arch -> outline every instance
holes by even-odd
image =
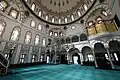
[[[84,41],[87,40],[87,35],[85,33],[81,33],[83,34],[80,34],[80,41]]]
[[[82,48],[83,60],[84,60],[83,64],[86,65],[94,65],[94,63],[90,63],[92,64],[89,63],[94,61],[94,58],[92,50],[89,46],[85,46]]]
[[[95,43],[94,48],[94,52],[97,53],[106,53],[106,48],[105,50],[104,44],[100,43]]]
[[[65,41],[67,42],[65,43],[70,43],[70,38],[68,36]]]
[[[60,44],[65,44],[65,41],[63,37],[60,41],[62,43]]]
[[[17,26],[13,28],[10,38],[10,40],[14,41],[18,41],[21,33],[21,28]]]
[[[26,43],[30,43],[32,38],[32,34],[31,31],[27,31],[25,35],[24,43],[25,42]]]
[[[68,52],[71,53],[80,53],[79,49],[77,48],[70,48]]]
[[[84,46],[82,49],[82,53],[83,55],[86,54],[92,53],[92,49],[88,46]]]
[[[113,40],[109,42],[109,51],[112,56],[111,58],[113,59],[113,63],[116,65],[120,65],[120,42],[116,40]]]
[[[77,35],[73,35],[72,38],[72,42],[79,42],[79,37]]]

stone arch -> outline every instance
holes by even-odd
[[[72,42],[79,42],[79,37],[77,35],[73,35],[72,38]]]
[[[68,36],[65,41],[67,42],[65,43],[70,43],[71,40]]]
[[[87,35],[85,33],[81,33],[83,34],[80,34],[80,41],[86,41],[87,39]]]

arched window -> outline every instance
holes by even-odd
[[[72,36],[72,42],[79,42],[79,37],[77,35],[73,35],[75,36]]]
[[[71,16],[71,20],[74,21],[75,17],[74,19],[73,13]]]
[[[77,12],[77,13],[80,18],[81,14],[80,10],[77,11]]]
[[[40,10],[38,14],[40,18],[42,15],[42,11]]]
[[[43,38],[42,43],[43,47],[44,46],[46,45],[46,40],[47,39]]]
[[[84,33],[83,32],[80,36],[80,41],[84,41],[87,40],[87,35]]]
[[[55,22],[55,18],[53,17],[52,19],[52,23],[54,23]]]
[[[36,24],[35,20],[31,20],[30,26],[33,27],[37,26],[36,25]]]
[[[38,35],[36,35],[35,41],[35,45],[38,45],[39,44],[40,36]]]
[[[31,42],[32,34],[30,31],[27,31],[25,37],[25,43],[27,43],[27,44]]]
[[[2,36],[5,30],[6,24],[7,23],[3,21],[5,20],[0,20],[0,38]]]
[[[35,3],[33,3],[31,7],[32,10],[34,11],[36,7]]]
[[[15,41],[17,41],[19,39],[20,35],[20,33],[21,29],[19,27],[15,27],[15,29],[14,27],[11,35],[10,40]]]
[[[42,30],[42,25],[40,24],[38,24],[38,30]]]
[[[104,16],[108,16],[108,13],[104,10],[103,9],[102,13]]]
[[[67,18],[64,19],[65,21],[66,24],[68,21],[68,19]]]

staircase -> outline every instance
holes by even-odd
[[[0,75],[3,75],[7,74],[8,70],[9,62],[9,60],[4,57],[0,51]]]

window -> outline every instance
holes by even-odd
[[[88,57],[89,62],[90,61],[94,61],[93,55],[89,54]]]
[[[58,35],[57,31],[56,33],[55,31],[54,36],[57,37]]]
[[[15,41],[17,41],[19,39],[20,35],[20,28],[19,27],[15,27],[12,32],[10,39],[10,40]]]
[[[100,17],[97,18],[98,23],[102,23],[102,18]]]
[[[75,16],[71,15],[71,20],[74,21],[74,17]]]
[[[59,25],[61,23],[61,19],[59,17]]]
[[[104,16],[108,16],[108,13],[107,12],[103,10],[102,13]]]
[[[67,17],[66,19],[65,17],[65,23],[69,22],[68,21]]]
[[[36,25],[36,24],[35,20],[31,20],[31,24],[30,25],[31,27],[35,27]]]
[[[34,12],[36,5],[33,3],[31,7],[31,8]]]
[[[42,44],[44,47],[46,45],[46,41],[44,37],[43,39]]]
[[[27,31],[25,37],[25,43],[29,44],[31,42],[32,34],[30,31]]]
[[[51,30],[49,34],[51,37],[53,34],[53,32]]]
[[[38,30],[41,30],[42,29],[42,25],[40,24],[38,24]]]
[[[6,9],[8,7],[8,3],[7,2],[3,0],[4,1],[0,1],[0,10],[2,10],[2,11]]]
[[[40,10],[38,14],[39,17],[43,16],[42,15],[42,11]]]
[[[78,9],[77,13],[80,18],[81,14],[79,10]]]
[[[9,15],[16,19],[17,19],[19,13],[16,9],[12,8],[11,7]]]
[[[32,56],[32,63],[35,62],[36,58],[36,55],[34,53]]]
[[[77,26],[74,26],[70,27],[74,30],[76,27]]]
[[[88,26],[92,26],[93,24],[92,20],[91,22],[88,22]]]
[[[0,20],[0,38],[2,36],[5,30],[6,24],[4,21],[5,20]]]
[[[88,8],[86,4],[83,5],[85,10],[86,12]]]
[[[38,35],[36,35],[35,41],[35,45],[38,45],[39,43],[39,42],[40,38],[39,40],[40,36]]]
[[[46,15],[45,19],[48,20],[48,15]]]
[[[55,22],[55,18],[53,17],[52,19],[52,23],[54,23]]]
[[[59,36],[63,36],[63,33],[61,32],[59,32]]]
[[[20,63],[24,63],[25,59],[25,54],[21,54],[20,59]]]
[[[6,54],[4,55],[7,60],[9,58],[9,54],[8,53],[4,53]]]
[[[27,2],[29,0],[24,0]]]

